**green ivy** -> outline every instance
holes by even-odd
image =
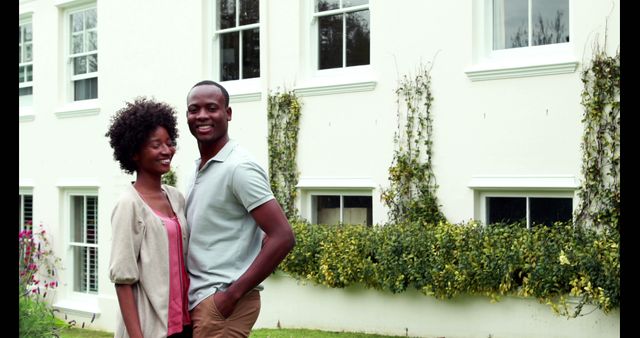
[[[583,117],[584,131],[582,142],[582,168],[583,182],[578,191],[580,202],[575,214],[576,223],[585,226],[597,224],[619,231],[620,201],[620,56],[619,51],[612,57],[607,55],[605,51],[596,46],[593,58],[591,62],[582,73],[581,79],[584,86],[581,103],[585,108]]]
[[[268,99],[268,140],[269,162],[269,176],[272,191],[282,207],[286,216],[291,220],[298,218],[298,212],[295,206],[295,200],[297,196],[297,186],[299,175],[297,168],[297,152],[299,125],[301,105],[294,91],[286,91],[282,93],[278,92],[269,94]]]
[[[436,192],[437,187],[432,166],[432,108],[433,97],[431,87],[431,80],[430,69],[421,66],[417,76],[403,76],[396,93],[398,128],[394,136],[395,147],[393,162],[389,170],[390,188],[382,190],[381,199],[389,209],[388,214],[390,223],[398,223],[404,221],[416,221],[434,224],[446,220],[437,201]]]
[[[583,315],[584,304],[592,304],[606,313],[619,306],[620,298],[618,235],[613,232],[603,232],[590,228],[558,223],[552,227],[539,226],[529,230],[519,225],[483,226],[475,222],[456,224],[441,222],[439,226],[429,226],[419,222],[408,222],[382,227],[368,227],[360,225],[343,225],[339,226],[313,225],[306,222],[292,222],[297,245],[280,265],[280,269],[296,279],[307,280],[326,286],[339,288],[355,285],[396,293],[403,292],[410,288],[441,299],[447,299],[463,294],[485,295],[496,301],[506,295],[537,298],[541,302],[549,304],[554,311],[570,318]],[[573,299],[577,304],[569,306],[568,299]]]
[[[161,183],[175,187],[176,187],[177,181],[177,175],[173,169],[172,167],[170,170],[161,177]]]

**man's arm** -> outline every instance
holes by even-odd
[[[274,198],[251,210],[251,215],[265,234],[265,238],[260,252],[244,274],[239,277],[225,292],[219,292],[214,295],[214,303],[222,315],[227,318],[231,315],[239,299],[248,292],[263,281],[274,271],[277,266],[287,255],[291,251],[295,244],[295,238],[291,227],[280,205]]]

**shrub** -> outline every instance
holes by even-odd
[[[59,328],[65,323],[54,316],[54,311],[47,301],[47,296],[57,287],[56,272],[60,260],[53,253],[50,248],[46,232],[40,225],[38,230],[31,230],[31,225],[27,224],[28,230],[19,231],[19,331],[20,337],[35,337],[58,336]]]
[[[606,312],[620,306],[619,235],[617,231],[597,231],[593,229],[558,223],[551,227],[539,226],[528,229],[518,224],[483,226],[475,222],[455,224],[443,222],[435,225],[416,222],[370,227],[359,225],[314,225],[304,222],[292,222],[297,242],[293,250],[281,264],[280,269],[297,279],[307,280],[331,287],[345,287],[358,284],[366,287],[398,293],[413,288],[425,294],[444,299],[463,294],[476,294],[488,296],[495,300],[505,295],[532,297],[550,305],[555,312],[570,317],[581,315],[584,304],[592,304]],[[569,295],[578,301],[576,307],[570,310],[566,303]]]

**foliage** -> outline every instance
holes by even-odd
[[[398,223],[404,221],[415,221],[435,224],[446,219],[439,208],[436,193],[437,186],[432,166],[432,94],[430,69],[421,66],[417,76],[404,76],[396,90],[398,127],[394,137],[395,146],[393,163],[389,169],[390,188],[382,190],[381,198],[389,209],[388,215],[390,223]]]
[[[355,332],[335,332],[318,330],[304,329],[297,329],[279,328],[277,329],[256,329],[251,331],[250,337],[255,338],[289,338],[294,337],[317,338],[337,337],[342,338],[384,338],[401,337],[399,336],[392,336],[375,334],[371,334]]]
[[[161,183],[164,184],[169,185],[175,187],[176,187],[177,181],[177,175],[173,169],[172,167],[168,172],[163,175],[162,174]]]
[[[58,287],[57,274],[61,261],[53,252],[47,234],[42,225],[39,225],[38,229],[33,230],[30,221],[18,235],[19,247],[19,259],[18,263],[19,271],[19,337],[59,337],[61,329],[73,327],[77,323],[73,320],[66,321],[67,317],[63,321],[54,314],[60,310],[52,308],[50,304],[54,291]],[[90,321],[95,320],[95,313]],[[85,328],[85,322],[81,326]]]
[[[66,325],[66,323],[54,316],[53,311],[47,303],[36,296],[28,295],[28,296],[19,296],[19,337],[47,337],[58,336],[60,329]]]
[[[608,56],[605,51],[596,46],[593,58],[588,67],[583,70],[581,78],[584,85],[581,103],[585,109],[583,116],[584,131],[582,143],[582,169],[583,181],[578,193],[580,200],[580,204],[575,213],[575,220],[577,224],[587,226],[596,224],[611,227],[619,231],[620,203],[620,55],[618,51],[614,57]]]
[[[60,338],[114,338],[114,333],[110,332],[95,330],[85,329],[74,327],[68,327],[62,329],[60,334]]]
[[[392,226],[370,227],[359,225],[326,226],[310,224],[306,222],[293,222],[297,245],[278,267],[293,277],[332,287],[344,287],[355,285],[397,293],[413,288],[425,294],[444,299],[463,294],[485,295],[496,301],[506,295],[533,297],[551,306],[554,311],[568,317],[583,315],[583,306],[588,303],[606,312],[619,307],[620,297],[619,262],[619,233],[558,223],[551,227],[538,226],[529,230],[517,224],[484,226],[474,222],[455,224],[441,222],[437,227],[418,222],[403,222]],[[569,299],[578,303],[570,307]]]
[[[58,285],[56,278],[56,271],[59,265],[60,259],[55,256],[51,250],[46,232],[41,224],[37,230],[32,230],[31,224],[27,224],[26,229],[19,232],[19,276],[19,331],[20,337],[40,337],[57,335],[62,322],[55,317],[54,311],[47,302],[47,298]]]
[[[299,173],[297,169],[297,148],[301,105],[294,91],[286,91],[282,93],[278,92],[269,94],[268,99],[268,128],[269,162],[269,175],[272,190],[277,200],[281,205],[286,216],[290,219],[298,219],[298,212],[295,206],[295,201],[297,194],[296,184],[298,183]]]

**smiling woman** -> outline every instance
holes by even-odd
[[[184,263],[188,239],[184,209],[185,203],[183,195],[174,187],[162,183],[162,176],[171,170],[170,164],[175,152],[177,134],[175,109],[168,104],[138,97],[134,102],[128,103],[114,115],[111,126],[106,134],[114,151],[114,157],[126,173],[136,173],[136,180],[121,196],[112,213],[112,244],[109,270],[111,281],[115,284],[121,315],[117,317],[118,324],[114,337],[179,337],[190,334],[190,317],[187,308],[187,294],[189,283]]]

